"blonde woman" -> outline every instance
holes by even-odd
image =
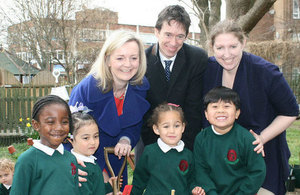
[[[138,39],[134,33],[123,31],[116,31],[107,38],[97,59],[93,65],[89,73],[72,91],[70,98],[69,105],[78,110],[88,109],[97,122],[99,129],[100,144],[98,149],[94,155],[97,158],[97,162],[102,169],[108,169],[104,159],[103,147],[115,147],[115,155],[110,155],[109,160],[116,174],[122,165],[122,157],[130,154],[131,150],[136,144],[140,136],[140,132],[144,113],[149,109],[149,104],[145,99],[146,93],[149,88],[149,84],[144,75],[146,71],[146,62],[143,44],[140,39]],[[123,184],[127,184],[127,169],[125,169],[123,175]]]

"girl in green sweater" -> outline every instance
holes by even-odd
[[[9,195],[64,195],[66,194],[79,195],[78,166],[76,158],[69,152],[65,150],[62,144],[63,141],[67,136],[72,125],[71,113],[68,105],[64,100],[57,96],[53,95],[48,95],[38,100],[33,107],[32,118],[32,126],[39,134],[41,140],[34,140],[34,145],[22,154],[18,159],[16,163],[12,187]]]
[[[99,145],[99,133],[97,124],[93,117],[84,111],[83,112],[79,111],[72,114],[73,128],[71,132],[71,139],[69,139],[73,147],[71,153],[79,160],[83,161],[86,167],[80,166],[80,169],[88,173],[86,178],[87,182],[82,183],[82,186],[78,189],[80,189],[80,194],[89,195],[104,195],[107,193],[112,192],[112,188],[110,183],[104,183],[103,175],[101,170],[96,161],[96,157],[93,156]],[[70,110],[75,110],[72,106]],[[111,178],[109,181],[111,182]]]
[[[193,185],[194,175],[194,161],[192,152],[184,147],[184,143],[181,138],[185,128],[185,122],[183,112],[180,106],[169,103],[164,103],[155,108],[150,122],[154,132],[160,137],[156,143],[146,146],[144,151],[139,161],[138,162],[133,175],[133,187],[130,195],[152,194],[161,195],[171,194],[174,189],[176,194],[185,195],[191,194]],[[197,186],[197,194],[201,195],[205,194],[203,189]]]

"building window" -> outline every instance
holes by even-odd
[[[300,39],[300,33],[293,33],[292,38],[293,41],[299,41]]]
[[[300,15],[299,4],[299,0],[293,0],[293,19],[300,19]]]
[[[56,50],[56,58],[59,60],[64,60],[64,54],[63,50]]]

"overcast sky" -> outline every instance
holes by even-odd
[[[124,24],[142,25],[149,26],[154,26],[157,19],[158,13],[164,8],[169,5],[178,4],[184,6],[189,14],[192,20],[192,24],[190,30],[192,32],[199,32],[198,21],[197,17],[193,15],[193,11],[187,6],[183,3],[176,0],[88,0],[88,8],[103,7],[107,8],[113,11],[118,12],[119,23]],[[0,0],[2,7],[9,4],[10,0]],[[191,0],[183,0],[187,3],[191,4]],[[1,40],[1,34],[0,37]]]
[[[177,0],[89,0],[88,7],[92,8],[97,7],[104,7],[114,11],[118,12],[119,19],[119,23],[124,24],[132,24],[139,25],[154,26],[157,19],[158,13],[164,8],[169,5],[178,4],[184,6],[189,13],[192,19],[192,26],[190,31],[199,31],[199,28],[197,26],[198,20],[193,15],[191,10],[186,5],[181,2]],[[190,3],[190,0],[186,0],[184,1]]]

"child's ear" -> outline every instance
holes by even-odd
[[[207,114],[207,110],[203,111],[205,112],[205,116],[208,121],[207,117],[208,119]]]
[[[183,123],[183,128],[182,133],[185,131],[186,123]]]
[[[156,125],[153,125],[152,127],[154,132],[156,135],[160,135],[158,128]]]
[[[237,120],[240,114],[240,109],[236,110],[236,117],[235,117]]]
[[[34,119],[32,119],[31,124],[32,122],[32,126],[35,131],[39,132],[40,125],[39,122]]]

